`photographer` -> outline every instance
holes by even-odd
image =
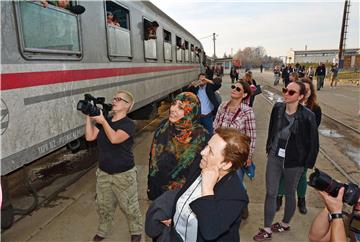
[[[133,137],[135,133],[135,126],[132,120],[127,117],[127,115],[134,103],[133,95],[126,91],[118,91],[112,101],[112,112],[113,116],[110,118],[104,117],[103,112],[100,110],[100,115],[91,117],[86,115],[85,135],[86,141],[93,141],[97,139],[99,150],[99,167],[96,172],[96,195],[97,210],[99,217],[98,233],[94,236],[93,241],[101,241],[107,236],[111,229],[117,202],[121,209],[126,215],[128,222],[132,242],[137,242],[141,240],[142,226],[142,220],[138,201],[137,182],[137,172],[134,163],[134,157],[132,151],[133,141]],[[95,125],[92,121],[96,121]]]
[[[319,191],[319,193],[326,206],[314,219],[309,232],[309,240],[315,242],[325,242],[329,241],[334,242],[348,241],[346,237],[347,233],[346,234],[348,226],[350,230],[348,235],[351,242],[359,241],[359,229],[355,223],[359,221],[360,211],[360,198],[358,198],[357,203],[354,205],[352,214],[348,215],[342,212],[344,192],[345,190],[343,186],[339,191],[337,197],[333,197],[327,193],[323,191]]]

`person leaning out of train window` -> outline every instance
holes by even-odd
[[[313,220],[312,224],[309,231],[309,240],[313,242],[346,242],[348,241],[347,237],[349,237],[351,242],[360,241],[360,197],[358,198],[358,202],[353,206],[353,210],[351,214],[347,214],[343,212],[343,203],[344,187],[339,189],[338,197],[332,197],[327,193],[323,191],[318,191],[322,199],[325,204],[325,208],[320,211]]]
[[[198,97],[200,101],[201,105],[201,110],[200,121],[203,126],[207,129],[211,136],[213,132],[213,121],[217,111],[220,104],[217,99],[215,93],[221,86],[221,82],[214,82],[206,78],[204,73],[199,73],[197,81],[193,81],[188,87],[188,91],[195,93]]]
[[[321,122],[322,114],[321,108],[317,102],[317,96],[315,88],[312,82],[309,78],[301,78],[300,81],[304,83],[306,90],[306,94],[304,98],[300,103],[312,111],[315,115],[316,123],[319,128]],[[298,206],[300,213],[305,214],[307,213],[306,203],[305,196],[306,198],[307,182],[307,168],[305,168],[304,172],[301,177],[298,184],[297,189],[298,202]],[[279,210],[282,204],[282,200],[284,193],[284,182],[281,178],[279,189],[279,193],[277,199],[277,211]]]
[[[54,6],[68,10],[73,13],[76,14],[81,14],[85,12],[85,8],[83,6],[79,5],[73,5],[72,6],[71,1],[67,0],[56,0],[56,1],[40,0],[41,4],[46,8],[48,7],[48,4],[54,5]]]
[[[134,162],[134,157],[132,152],[133,140],[135,133],[135,125],[133,121],[126,116],[134,104],[133,95],[126,91],[122,90],[117,92],[112,101],[112,118],[104,117],[102,110],[99,116],[92,117],[86,116],[85,135],[86,141],[92,141],[97,140],[99,155],[99,166],[96,172],[96,198],[97,210],[99,217],[98,230],[92,241],[100,241],[109,235],[112,225],[116,207],[115,204],[118,204],[127,217],[132,242],[139,242],[141,239],[141,235],[143,227],[138,198],[137,183],[137,171]]]
[[[306,108],[300,103],[306,94],[306,89],[304,83],[297,81],[295,82],[290,82],[287,87],[283,89],[284,102],[279,102],[275,104],[271,112],[266,149],[267,156],[266,177],[266,197],[264,207],[264,226],[253,238],[257,241],[261,241],[271,239],[273,232],[279,233],[289,231],[290,227],[290,222],[295,212],[296,206],[296,187],[305,168],[313,168],[319,149],[319,141],[318,130],[313,112]],[[276,212],[276,201],[281,177],[283,177],[285,186],[285,211],[282,221],[273,224],[273,220]]]
[[[182,187],[186,180],[191,166],[196,156],[205,146],[210,136],[199,121],[200,109],[200,102],[196,95],[190,92],[183,92],[176,96],[170,107],[169,118],[163,121],[156,130],[154,136],[151,146],[149,158],[148,188],[147,192],[149,200],[154,200],[166,191]]]
[[[145,31],[145,35],[144,39],[147,40],[151,39],[155,39],[157,38],[156,35],[157,27],[158,29],[159,25],[157,21],[154,21],[150,22],[146,21]]]
[[[239,231],[241,220],[241,214],[248,202],[248,196],[236,171],[245,164],[248,156],[250,139],[247,136],[242,134],[235,129],[222,127],[217,129],[205,148],[201,152],[202,158],[198,160],[187,182],[177,194],[175,198],[172,217],[161,221],[166,226],[171,227],[175,232],[170,234],[172,237],[170,241],[198,242],[209,241],[228,241],[235,242],[240,241]]]

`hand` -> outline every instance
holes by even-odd
[[[171,225],[172,219],[166,219],[168,220],[159,221],[162,223],[166,226],[169,227]]]
[[[319,193],[321,196],[327,208],[330,213],[341,213],[342,211],[343,205],[343,201],[342,201],[344,193],[345,188],[343,187],[342,187],[339,189],[338,196],[335,198],[323,191],[319,191]]]
[[[100,110],[100,115],[92,117],[90,117],[91,119],[97,121],[95,122],[102,125],[105,121],[106,123],[105,117],[103,115],[102,110]]]
[[[245,164],[245,167],[249,167],[251,165],[252,161],[251,159],[248,159]]]
[[[202,195],[204,196],[209,195],[213,195],[214,193],[213,189],[218,180],[219,176],[219,168],[215,166],[211,166],[213,167],[207,167],[203,169],[202,170]]]

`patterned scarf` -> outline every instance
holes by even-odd
[[[199,122],[200,110],[200,102],[196,95],[190,92],[184,92],[178,95],[177,95],[174,101],[178,100],[181,101],[181,107],[184,111],[184,117],[174,123],[172,123],[167,120],[163,121],[158,128],[155,133],[151,148],[149,163],[149,173],[148,192],[153,192],[157,193],[172,189],[179,188],[185,183],[185,177],[187,174],[189,166],[191,165],[195,158],[205,146],[209,138],[207,132]],[[152,190],[159,190],[157,191],[150,191]]]

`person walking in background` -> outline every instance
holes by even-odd
[[[251,94],[250,98],[244,100],[248,106],[253,107],[254,102],[255,98],[254,91],[256,91],[257,85],[256,81],[253,78],[252,72],[250,70],[246,72],[242,79],[242,80],[246,82],[250,85],[251,91],[252,94]]]
[[[313,66],[310,66],[307,71],[306,74],[307,77],[312,81],[313,81],[313,78],[315,74],[315,70],[314,70]]]
[[[263,64],[260,64],[260,71],[262,74],[263,70]]]
[[[306,78],[302,78],[300,81],[304,83],[306,90],[306,94],[304,98],[300,103],[309,109],[315,114],[315,118],[318,128],[321,122],[322,112],[320,107],[317,102],[317,97],[315,88],[313,84],[310,79]],[[307,169],[306,167],[300,179],[297,187],[297,191],[298,203],[297,203],[300,213],[305,214],[307,213],[306,203],[305,196],[306,198],[307,182]],[[280,182],[279,193],[277,199],[277,211],[279,210],[282,204],[282,200],[284,193],[284,179],[282,178]]]
[[[325,64],[321,63],[320,63],[316,69],[315,74],[315,75],[317,78],[317,88],[318,92],[322,87],[323,89],[324,84],[324,80],[326,75],[326,71]]]
[[[290,73],[294,72],[293,71],[293,67],[292,69],[291,64],[287,64],[287,66],[283,69],[281,77],[282,77],[283,82],[286,88],[287,86],[290,82],[289,76],[290,78]]]
[[[288,87],[283,89],[284,102],[279,102],[274,105],[271,114],[266,149],[267,156],[266,177],[266,197],[264,209],[264,227],[252,238],[257,241],[261,241],[271,239],[273,232],[278,233],[289,231],[290,227],[289,224],[294,214],[296,207],[295,189],[305,168],[311,168],[314,166],[319,149],[319,137],[314,113],[300,104],[306,93],[305,85],[300,81],[289,83]],[[276,210],[276,200],[278,193],[280,180],[282,176],[284,177],[285,191],[285,211],[282,221],[272,225]]]
[[[234,83],[235,82],[236,74],[236,70],[234,66],[232,66],[230,70],[230,73],[231,83]]]
[[[335,88],[337,85],[337,81],[338,81],[337,77],[339,69],[338,66],[338,64],[336,63],[332,65],[331,70],[332,74],[330,87],[332,88],[333,87]],[[334,82],[334,87],[333,85]]]
[[[189,169],[195,157],[205,146],[209,138],[208,133],[199,122],[200,108],[200,103],[196,95],[190,92],[184,92],[177,95],[170,108],[169,118],[161,123],[155,132],[150,151],[149,160],[148,188],[147,192],[149,200],[154,200],[163,193],[168,190],[182,187],[186,180]]]
[[[134,162],[134,157],[132,152],[133,140],[135,133],[135,125],[133,121],[126,116],[131,109],[134,103],[133,95],[126,91],[122,90],[117,92],[112,101],[112,110],[113,116],[110,118],[104,117],[101,110],[100,115],[94,117],[86,116],[85,133],[85,137],[87,141],[92,141],[97,140],[99,151],[99,166],[96,172],[96,198],[97,210],[99,217],[98,231],[92,241],[100,241],[107,237],[111,229],[117,203],[127,217],[129,229],[131,236],[131,242],[140,242],[143,228],[142,223],[142,218],[138,199],[137,182],[137,171]],[[93,121],[97,122],[94,125]]]
[[[280,79],[281,73],[281,71],[279,65],[276,65],[274,68],[273,73],[274,71],[274,78],[275,78],[274,82],[274,86],[278,85]]]
[[[211,136],[213,132],[213,120],[218,108],[220,104],[216,97],[216,92],[221,86],[221,82],[214,82],[206,78],[204,73],[199,73],[198,80],[191,83],[188,88],[188,91],[195,93],[198,97],[200,101],[201,105],[201,110],[200,121],[203,126],[207,129]]]

